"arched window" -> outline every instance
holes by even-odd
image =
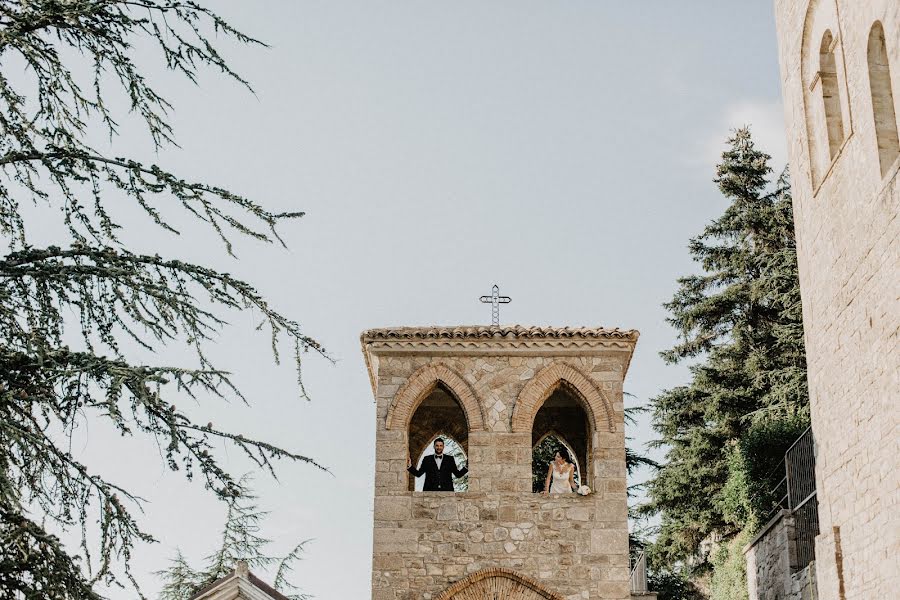
[[[819,54],[819,82],[823,100],[828,142],[829,157],[832,161],[838,154],[844,139],[844,129],[836,63],[834,49],[834,39],[831,31],[827,30],[822,39]]]
[[[469,430],[465,413],[457,398],[444,384],[439,381],[417,407],[410,421],[408,433],[408,454],[419,466],[423,457],[433,452],[432,445],[435,438],[444,437],[446,443],[445,452],[454,456],[459,467],[467,464]],[[415,489],[416,478],[409,474],[408,488],[411,492]],[[462,452],[463,461],[451,452],[451,448],[458,449]],[[455,479],[454,485],[457,491],[462,491],[457,484],[468,478]]]
[[[867,57],[875,130],[881,177],[885,176],[900,154],[900,140],[896,118],[889,62],[884,30],[881,22],[876,21],[869,32]]]
[[[581,485],[582,462],[578,460],[577,455],[572,446],[567,442],[563,436],[553,431],[546,434],[537,442],[533,445],[532,454],[532,491],[536,493],[543,491],[547,474],[548,464],[553,461],[557,452],[561,449],[565,449],[575,465],[575,485]]]
[[[576,467],[577,483],[585,482],[587,476],[582,467],[588,464],[590,433],[589,418],[576,392],[567,385],[559,385],[545,400],[535,415],[532,431],[532,457],[533,491],[538,492],[542,491],[548,467],[559,447],[565,447],[569,452],[571,458]]]
[[[417,468],[421,466],[422,460],[427,456],[435,454],[433,444],[435,440],[439,438],[443,439],[445,443],[444,454],[453,457],[457,465],[461,467],[468,464],[468,459],[467,454],[463,446],[452,436],[446,433],[442,432],[433,437],[425,446],[424,449],[418,457],[414,457],[414,463]],[[468,490],[468,472],[461,477],[453,479],[454,492],[463,492]],[[425,477],[415,478],[414,485],[414,491],[423,491]]]

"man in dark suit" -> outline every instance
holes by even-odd
[[[430,455],[423,458],[419,470],[414,467],[410,458],[408,456],[408,471],[416,477],[425,474],[425,479],[423,491],[454,491],[453,477],[461,477],[468,472],[468,467],[458,469],[453,456],[443,454],[444,448],[444,440],[438,437],[434,442],[434,455]]]

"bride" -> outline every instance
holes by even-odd
[[[554,459],[548,466],[548,470],[544,485],[544,493],[563,494],[572,493],[577,489],[574,480],[575,465],[571,463],[568,451],[564,448],[560,448],[555,455]]]

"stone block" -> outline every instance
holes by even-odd
[[[402,521],[411,518],[411,503],[409,497],[392,497],[376,496],[374,506],[374,514],[376,520],[395,520]]]
[[[437,513],[437,517],[438,521],[454,521],[459,519],[457,505],[454,503],[447,503],[439,506]]]
[[[596,529],[591,532],[591,551],[600,554],[613,554],[620,553],[623,547],[627,549],[628,541],[628,535],[627,530],[607,529]]]
[[[417,548],[418,535],[415,530],[400,528],[390,528],[376,527],[374,530],[373,542],[374,546],[377,550],[377,554],[384,554],[410,552]]]

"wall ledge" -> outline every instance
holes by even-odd
[[[783,519],[791,516],[791,512],[786,509],[782,509],[772,518],[748,544],[744,547],[742,552],[746,555],[759,541],[762,538]]]

